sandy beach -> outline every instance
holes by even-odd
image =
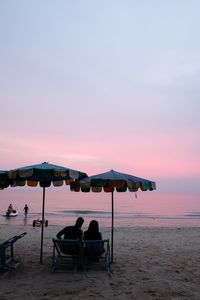
[[[44,264],[39,264],[40,248],[40,239],[41,229],[30,226],[23,226],[1,225],[1,232],[0,243],[13,235],[26,231],[27,235],[15,243],[15,255],[21,258],[21,263],[18,269],[8,274],[5,278],[0,280],[0,300],[7,300],[36,299],[40,300],[55,299],[125,299],[136,299],[140,300],[151,299],[193,299],[198,300],[200,293],[200,228],[195,228],[117,228],[115,231],[114,242],[114,262],[112,265],[112,272],[109,276],[104,270],[89,270],[87,274],[73,273],[51,273],[52,249],[52,238],[61,228],[57,226],[50,226],[45,228],[44,241]],[[102,228],[102,232],[105,239],[110,236],[110,228]]]

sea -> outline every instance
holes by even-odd
[[[114,192],[114,227],[172,227],[200,227],[200,195],[196,194],[183,194],[179,193],[175,194],[156,192],[158,191],[144,192],[141,191],[136,193],[127,192],[123,193]],[[95,193],[71,192],[68,187],[63,187],[45,188],[45,220],[48,220],[48,225],[57,225],[61,227],[74,224],[77,217],[81,216],[85,219],[84,226],[88,226],[89,222],[93,219],[98,220],[100,227],[111,227],[112,213],[111,215],[112,207],[111,194],[103,192],[99,193]],[[18,187],[12,188],[8,188],[0,191],[0,225],[4,224],[21,225],[32,225],[34,220],[42,218],[43,192],[43,188]],[[18,212],[18,216],[9,218],[2,216],[10,203]],[[30,209],[27,216],[24,215],[23,209],[26,203]]]

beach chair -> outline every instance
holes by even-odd
[[[87,272],[90,268],[94,269],[99,268],[97,269],[102,268],[108,272],[110,272],[110,248],[109,239],[105,239],[107,240],[85,240],[83,243],[83,267],[85,272]]]
[[[53,243],[53,247],[52,266],[52,272],[75,272],[82,268],[82,249],[81,245],[80,240],[65,239],[58,239],[52,238]]]
[[[16,235],[2,243],[1,245],[0,243],[0,278],[4,278],[9,272],[15,270],[19,266],[20,262],[19,258],[14,255],[14,245],[16,241],[23,237],[26,233],[27,232],[23,232],[22,234]]]

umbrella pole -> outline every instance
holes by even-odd
[[[42,265],[43,261],[43,243],[44,227],[44,216],[45,200],[45,187],[43,187],[43,197],[42,212],[42,220],[41,235],[41,243],[40,258],[40,262]]]
[[[111,231],[111,263],[113,263],[113,238],[114,224],[114,193],[112,190],[112,199],[111,197],[112,201],[112,224],[111,228],[112,226]]]

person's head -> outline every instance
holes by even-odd
[[[93,232],[99,232],[99,228],[98,221],[94,220],[92,220],[89,225],[88,230],[88,231]]]
[[[82,224],[83,226],[84,220],[82,217],[78,217],[76,221],[76,224],[75,225],[79,228],[81,228]]]

